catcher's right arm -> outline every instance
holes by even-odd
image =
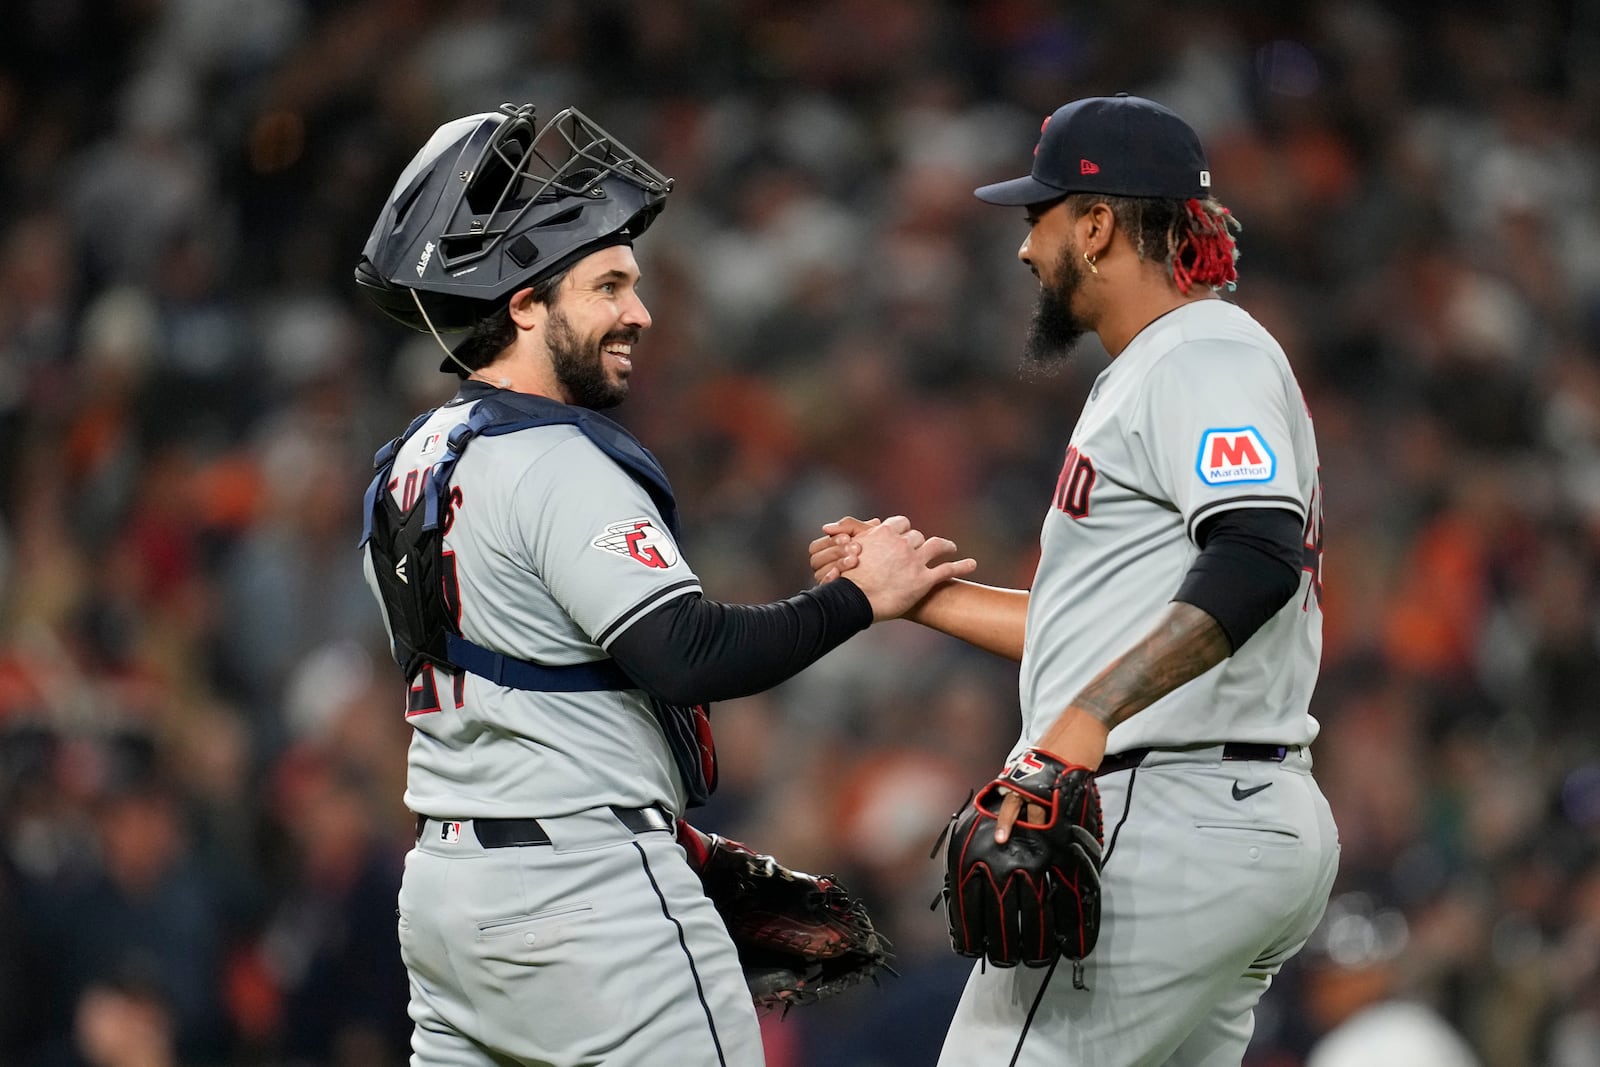
[[[1103,824],[1098,790],[1090,769],[1071,765],[1039,749],[1028,749],[977,795],[971,806],[953,817],[944,888],[953,949],[964,956],[985,957],[995,966],[1047,966],[1063,954],[1076,962],[1093,951],[1099,931]],[[1026,803],[1045,809],[1042,821],[1018,820],[1004,845],[995,842],[996,819],[1006,791],[1019,794]]]

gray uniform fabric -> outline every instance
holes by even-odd
[[[731,940],[670,832],[629,832],[609,809],[656,807],[675,817],[685,809],[684,787],[648,699],[640,690],[545,694],[504,688],[482,677],[426,668],[412,686],[406,804],[429,818],[408,860],[400,900],[400,940],[411,979],[414,1065],[527,1065],[762,1064],[755,1012]],[[558,425],[475,439],[451,477],[453,510],[444,534],[446,570],[455,569],[463,637],[505,655],[553,666],[603,659],[607,643],[651,608],[701,588],[647,493],[576,428]],[[447,437],[473,410],[468,401],[444,406],[409,438],[395,462],[391,492],[404,507]],[[472,819],[537,819],[555,844],[483,849]]]
[[[1107,843],[1101,941],[1086,963],[1086,991],[1043,970],[976,968],[949,1030],[941,1066],[1072,1063],[1076,1067],[1217,1067],[1240,1064],[1249,1039],[1253,1008],[1280,965],[1302,945],[1321,916],[1337,865],[1337,834],[1327,805],[1310,774],[1309,745],[1319,729],[1308,708],[1320,658],[1321,497],[1312,422],[1282,348],[1246,312],[1219,299],[1186,304],[1148,325],[1098,378],[1076,426],[1041,536],[1041,559],[1030,596],[1020,680],[1023,730],[1012,755],[1033,744],[1086,684],[1146,634],[1172,598],[1198,553],[1194,530],[1207,517],[1233,508],[1286,508],[1306,523],[1306,568],[1297,594],[1229,658],[1111,730],[1107,754],[1157,747],[1139,768],[1101,775]],[[1294,746],[1282,763],[1222,761],[1224,742]]]
[[[459,588],[462,636],[497,652],[554,666],[602,659],[605,643],[651,607],[701,588],[695,574],[681,557],[647,492],[573,426],[549,426],[475,440],[460,459],[450,484],[462,500],[443,539],[448,560],[453,559]],[[438,712],[413,712],[406,804],[417,813],[458,818],[557,815],[608,805],[637,808],[657,803],[680,815],[684,805],[682,784],[647,698],[639,691],[537,693],[504,688],[476,675],[465,675],[461,706],[455,706],[456,680],[447,672],[431,671],[413,686],[435,684],[443,706]],[[395,463],[396,499],[402,501],[408,474],[437,458],[444,436],[471,413],[470,403],[443,407],[404,445]]]
[[[1041,558],[1031,592],[1020,680],[1024,740],[1037,737],[1100,670],[1142,638],[1174,594],[1199,552],[1193,532],[1206,517],[1240,507],[1281,507],[1304,519],[1314,506],[1320,511],[1317,456],[1311,421],[1287,359],[1275,341],[1242,310],[1219,299],[1187,304],[1147,326],[1098,378],[1071,438],[1063,495],[1087,498],[1088,510],[1080,517],[1057,505],[1048,510],[1041,535]],[[1213,741],[1311,743],[1318,727],[1307,711],[1320,659],[1322,622],[1309,572],[1299,593],[1224,663],[1116,727],[1107,750]]]

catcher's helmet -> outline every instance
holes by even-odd
[[[517,290],[561,270],[596,249],[630,241],[644,231],[662,207],[673,183],[575,108],[565,109],[539,128],[533,105],[503,105],[499,112],[466,116],[441,126],[404,169],[366,242],[354,276],[368,297],[389,316],[416,330],[461,331],[469,328]]]

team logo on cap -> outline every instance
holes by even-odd
[[[1271,481],[1276,474],[1276,458],[1264,437],[1255,427],[1247,427],[1208,429],[1203,433],[1196,464],[1197,474],[1206,485]]]
[[[630,558],[645,566],[658,569],[668,569],[676,565],[680,558],[674,542],[647,517],[637,517],[608,525],[602,534],[592,542],[593,547]]]

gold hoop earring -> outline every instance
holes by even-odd
[[[1092,273],[1098,274],[1098,270],[1094,260],[1091,259],[1087,251],[1083,252],[1083,258]]]

